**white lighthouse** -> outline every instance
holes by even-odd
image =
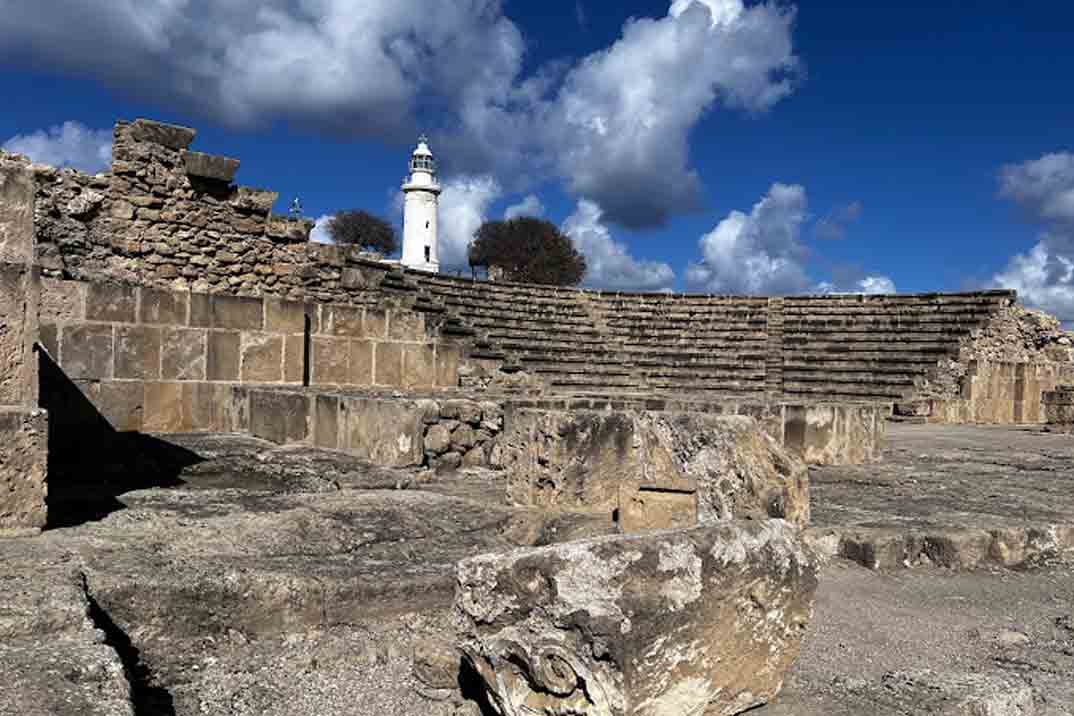
[[[401,264],[406,267],[433,272],[439,272],[437,232],[438,199],[441,189],[436,179],[435,162],[427,143],[427,138],[423,135],[412,155],[409,175],[401,186],[405,196],[404,207],[403,240]]]

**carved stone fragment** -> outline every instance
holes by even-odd
[[[689,529],[607,537],[471,558],[458,563],[455,605],[462,652],[483,685],[490,703],[501,716],[528,716],[532,714],[585,714],[589,716],[660,716],[672,713],[729,716],[768,702],[780,690],[785,674],[796,658],[813,610],[818,559],[799,539],[797,530],[782,519],[756,522],[738,521]]]

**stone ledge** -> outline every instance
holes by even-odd
[[[219,155],[214,155],[198,152],[183,150],[181,154],[187,175],[230,183],[234,178],[240,164],[239,160]]]

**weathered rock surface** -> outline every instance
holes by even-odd
[[[477,556],[459,563],[455,606],[464,654],[483,682],[491,704],[504,716],[540,713],[561,714],[660,716],[667,714],[736,714],[766,702],[780,690],[786,672],[795,659],[813,611],[817,564],[812,552],[799,541],[797,529],[780,519],[755,522],[739,521],[690,529],[592,539],[548,547]]]
[[[0,552],[3,562],[3,604],[0,608],[0,716],[133,716],[130,687],[123,663],[113,646],[106,642],[107,635],[91,619],[92,607],[83,586],[81,573],[60,553],[39,547],[37,539],[0,540]]]
[[[800,525],[808,523],[810,515],[807,468],[775,442],[750,417],[696,413],[568,412],[521,410],[512,414],[502,448],[504,466],[508,473],[508,500],[519,505],[549,505],[611,512],[617,509],[626,530],[686,525],[737,518],[764,519],[777,516]]]

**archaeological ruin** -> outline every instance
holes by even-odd
[[[115,124],[111,171],[93,176],[0,152],[0,584],[0,714],[331,714],[620,716],[886,714],[908,713],[1071,716],[1074,706],[1074,339],[1050,316],[1020,307],[1014,292],[762,297],[629,293],[471,280],[401,267],[357,250],[309,242],[312,222],[272,214],[276,192],[235,185],[239,160],[193,151],[194,129],[140,119]]]

